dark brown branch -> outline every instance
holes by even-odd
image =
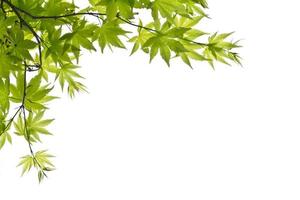
[[[147,30],[148,31],[152,33],[163,35],[164,33],[161,32],[157,30],[147,27],[136,24],[128,20],[123,18],[119,15],[117,15],[117,18],[126,23],[132,26]],[[190,42],[197,45],[204,46],[209,46],[209,44],[197,42],[192,40],[190,40],[186,38],[178,38],[185,41]]]
[[[26,21],[24,19],[19,12],[19,8],[13,5],[10,1],[6,0],[2,0],[2,2],[5,2],[12,10],[16,15],[20,21],[21,27],[24,24],[29,30],[32,33],[36,40],[38,44],[39,58],[39,68],[43,67],[42,66],[42,46],[41,48],[42,39],[40,37],[30,24]]]
[[[26,77],[27,77],[26,73],[27,69],[26,69],[27,67],[25,66],[27,66],[25,62],[24,63],[24,84],[23,82],[24,86],[23,91],[22,102],[20,106],[19,106],[17,110],[9,121],[5,128],[4,128],[3,132],[0,133],[0,136],[9,128],[12,123],[19,112],[23,109],[24,109],[25,102],[26,96],[26,88],[27,82]]]
[[[162,34],[160,31],[150,28],[136,24],[135,24],[128,20],[123,18],[119,15],[117,15],[117,18],[126,23],[132,26],[139,28],[144,29],[148,31],[153,33]]]
[[[4,15],[5,20],[7,16],[6,15],[6,10],[4,8],[3,0],[1,0],[0,6],[2,11],[4,14]]]
[[[41,173],[46,177],[47,177],[47,175],[44,170],[44,169],[36,158],[36,157],[33,150],[32,145],[30,141],[30,133],[28,130],[26,113],[25,104],[26,97],[27,83],[27,68],[28,66],[25,61],[24,63],[24,67],[23,84],[23,89],[22,102],[18,109],[11,118],[1,134],[0,135],[1,137],[10,126],[20,111],[22,111],[24,123],[24,128],[25,132],[24,134],[29,146],[30,153],[36,166],[40,169]]]
[[[24,129],[25,133],[24,134],[28,143],[29,148],[31,156],[32,156],[33,160],[36,165],[41,171],[45,177],[47,177],[46,173],[45,173],[43,168],[36,158],[33,150],[32,145],[30,141],[30,132],[28,131],[27,120],[26,114],[25,105],[27,86],[27,68],[28,66],[25,61],[24,64],[24,84],[23,82],[24,87],[23,92],[22,105],[19,107],[22,109],[24,124]]]
[[[26,112],[24,107],[22,107],[23,118],[24,122],[24,126],[26,139],[28,143],[28,148],[29,146],[30,153],[35,164],[40,170],[46,178],[47,176],[47,175],[44,170],[40,163],[39,162],[36,158],[35,154],[33,150],[32,145],[30,141],[30,134],[28,130],[27,121]]]
[[[22,12],[26,14],[32,18],[35,19],[55,19],[55,20],[60,18],[64,18],[83,15],[90,15],[96,17],[102,16],[107,14],[101,13],[89,12],[73,13],[63,15],[55,16],[36,16],[31,14],[27,12],[22,10]]]
[[[22,106],[19,106],[17,110],[8,122],[4,129],[0,134],[0,137],[4,134],[11,125],[15,118],[22,108]]]
[[[102,15],[106,15],[105,13],[91,12],[86,12],[72,13],[63,15],[53,16],[36,16],[25,10],[14,5],[10,2],[7,0],[1,0],[6,3],[11,7],[13,7],[20,12],[21,12],[29,16],[34,19],[56,19],[69,17],[76,16],[85,15],[89,15],[97,17]]]

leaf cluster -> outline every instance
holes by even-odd
[[[57,98],[51,94],[54,87],[58,85],[72,97],[78,92],[87,90],[82,82],[84,78],[80,75],[78,63],[83,51],[98,52],[102,53],[107,49],[121,48],[126,50],[130,46],[132,55],[139,51],[149,54],[150,62],[156,57],[160,56],[169,67],[173,59],[180,59],[187,65],[192,68],[194,61],[204,61],[214,67],[216,62],[221,62],[229,65],[233,63],[240,63],[240,57],[234,50],[240,47],[237,41],[230,41],[232,33],[211,33],[199,29],[198,25],[209,17],[206,13],[207,5],[207,0],[89,0],[89,5],[85,7],[78,6],[75,1],[61,0],[0,0],[0,150],[7,142],[12,143],[12,134],[23,138],[28,145],[30,154],[21,158],[20,165],[23,169],[22,174],[36,167],[39,181],[46,177],[46,173],[54,168],[50,160],[52,156],[45,151],[33,151],[33,143],[42,142],[42,135],[52,135],[46,128],[53,120],[45,117],[45,113],[48,108],[48,103]],[[145,15],[151,16],[149,21],[141,16]]]

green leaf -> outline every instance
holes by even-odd
[[[2,149],[6,141],[6,135],[4,132],[0,137],[0,151]]]
[[[21,157],[21,160],[18,165],[19,166],[23,167],[22,168],[22,176],[27,172],[31,171],[30,170],[34,165],[34,160],[32,156],[30,155],[25,156]]]
[[[159,18],[159,13],[163,18],[167,18],[170,21],[172,21],[173,16],[175,13],[183,15],[188,15],[188,13],[185,8],[184,5],[179,2],[179,0],[175,0],[171,1],[167,0],[155,0],[152,5],[152,16],[154,20],[158,20]]]
[[[180,53],[181,58],[184,62],[185,63],[192,68],[191,62],[190,61],[186,53]]]
[[[190,28],[178,27],[174,27],[176,28],[173,28],[166,32],[166,35],[173,38],[182,38],[186,32],[190,30]]]
[[[170,49],[169,50],[168,46],[166,46],[162,45],[160,49],[160,53],[162,57],[168,65],[169,67],[170,65],[170,60],[171,56]]]
[[[46,128],[49,124],[53,122],[54,119],[43,119],[44,113],[46,111],[38,111],[37,113],[29,112],[29,114],[26,123],[27,121],[27,130],[30,137],[30,141],[33,142],[37,142],[37,141],[41,142],[40,135],[41,134],[48,135],[52,135]]]
[[[106,9],[107,18],[110,20],[114,19],[116,16],[118,12],[118,6],[115,0],[113,0],[109,1],[109,2]]]
[[[48,153],[47,150],[41,150],[43,151],[39,151],[35,153],[35,157],[38,162],[41,166],[42,170],[49,171],[54,170],[54,166],[51,161],[50,159],[54,157],[54,156]]]
[[[121,41],[119,36],[126,36],[127,32],[128,34],[129,32],[124,30],[119,26],[119,22],[116,20],[112,21],[110,21],[105,23],[102,27],[97,28],[97,29],[95,32],[94,39],[98,39],[98,43],[100,47],[102,52],[103,52],[106,46],[112,47],[112,46],[120,48],[125,48],[125,46],[122,41]]]
[[[38,179],[40,184],[45,177],[45,175],[44,175],[42,170],[39,170],[38,173]]]
[[[0,77],[0,111],[5,112],[9,109],[10,102],[9,101],[9,94],[10,93],[9,86],[9,82],[8,80],[4,80],[4,82]]]

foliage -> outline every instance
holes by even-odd
[[[204,18],[208,18],[205,12],[207,5],[206,0],[89,0],[88,6],[84,8],[77,6],[74,1],[60,0],[0,0],[0,135],[0,150],[7,142],[12,143],[12,129],[15,135],[23,137],[28,144],[30,154],[21,158],[20,165],[23,169],[23,174],[33,168],[37,169],[39,181],[46,177],[46,172],[51,171],[54,167],[50,160],[52,156],[45,151],[33,151],[33,144],[41,141],[41,135],[51,135],[46,128],[54,119],[44,119],[45,112],[48,108],[46,104],[57,97],[51,96],[51,92],[56,83],[72,97],[78,92],[87,90],[81,82],[83,77],[78,73],[78,63],[82,50],[95,51],[99,48],[102,53],[108,48],[126,48],[125,41],[132,43],[131,55],[140,50],[150,55],[150,62],[159,55],[169,67],[172,59],[178,58],[192,68],[192,60],[208,62],[213,68],[216,61],[227,64],[231,62],[240,63],[239,55],[233,50],[239,47],[238,43],[228,40],[232,33],[215,33],[211,34],[201,30],[196,27]],[[139,18],[139,12],[150,16],[149,22],[144,18]]]

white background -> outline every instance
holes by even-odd
[[[51,127],[54,137],[43,138],[45,142],[40,148],[47,148],[56,155],[55,162],[57,168],[43,184],[38,184],[34,172],[20,179],[20,169],[15,168],[19,157],[27,153],[27,147],[20,138],[15,138],[14,145],[5,147],[0,153],[0,199],[38,199],[51,200],[56,199],[123,200],[218,200],[222,199],[239,200],[300,200],[300,147],[299,126],[300,104],[299,25],[300,15],[298,1],[292,0],[282,1],[260,0],[244,1],[238,0],[216,1],[210,0],[208,13],[213,20],[205,21],[206,30],[217,30],[221,32],[236,31],[234,38],[241,38],[244,47],[240,50],[243,60],[243,68],[237,66],[229,67],[218,64],[214,72],[206,63],[194,63],[195,70],[191,70],[180,62],[173,62],[170,69],[165,66],[162,60],[157,59],[149,66],[148,55],[141,53],[129,58],[128,51],[118,50],[104,54],[96,53],[83,55],[81,63],[90,94],[82,94],[71,100],[65,96],[50,105],[49,117],[55,117],[56,121]]]

